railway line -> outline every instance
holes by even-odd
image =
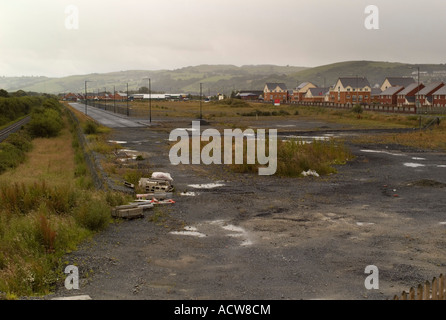
[[[30,115],[29,115],[24,118],[18,121],[13,124],[2,130],[0,130],[0,142],[3,142],[9,135],[18,131],[22,126],[26,124],[30,121],[31,117]]]

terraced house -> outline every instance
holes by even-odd
[[[279,100],[283,103],[287,103],[288,101],[288,91],[287,86],[283,83],[266,83],[265,87],[264,88],[264,101],[268,101],[273,102],[277,100]]]
[[[329,101],[333,103],[340,104],[346,104],[353,105],[358,103],[361,104],[365,103],[370,105],[371,99],[371,93],[372,89],[368,80],[364,77],[343,77],[338,79],[334,87],[331,88],[329,94]]]

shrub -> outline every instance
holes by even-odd
[[[33,113],[32,118],[28,126],[29,133],[34,137],[43,137],[48,138],[57,136],[63,128],[64,124],[60,113],[52,109],[46,109],[43,111],[40,109]]]
[[[110,207],[106,204],[100,201],[96,201],[91,199],[85,201],[75,210],[74,215],[76,222],[81,226],[89,230],[94,231],[99,231],[105,229],[110,221],[111,220]]]
[[[84,130],[83,130],[85,134],[97,134],[98,132],[98,126],[95,122],[91,121],[87,121],[85,125],[84,126]]]
[[[363,107],[362,109],[361,105],[357,104],[350,110],[353,112],[358,114],[362,114],[363,112]]]

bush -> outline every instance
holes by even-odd
[[[57,136],[63,128],[64,124],[60,113],[53,109],[39,109],[32,113],[32,118],[28,126],[28,130],[32,137],[43,137],[48,138]]]
[[[85,134],[97,134],[98,132],[98,126],[95,122],[91,121],[89,121],[84,125],[84,129],[83,130]]]
[[[361,105],[357,104],[352,108],[352,112],[359,114],[362,114],[363,112],[363,107],[362,109]]]
[[[92,231],[100,231],[106,228],[111,219],[110,207],[106,204],[100,201],[96,201],[92,199],[84,202],[75,210],[74,216],[77,223],[81,226]]]

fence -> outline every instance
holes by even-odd
[[[145,118],[149,116],[149,110],[141,109],[134,109],[130,103],[127,107],[127,102],[117,101],[115,102],[111,101],[107,103],[103,101],[96,101],[88,100],[88,106],[93,107],[118,114],[138,118]]]
[[[428,280],[423,284],[419,284],[416,289],[412,287],[408,292],[403,291],[401,297],[396,295],[395,294],[394,300],[446,300],[446,277],[441,274],[438,279],[434,277],[431,284]]]
[[[96,188],[102,190],[111,190],[118,191],[126,193],[130,193],[134,192],[123,186],[116,185],[115,182],[110,179],[107,174],[104,170],[100,162],[100,158],[99,154],[93,151],[88,151],[88,143],[83,132],[78,119],[74,113],[68,108],[67,108],[69,116],[75,125],[75,129],[78,140],[81,147],[83,149],[85,162],[88,168],[93,181]]]

